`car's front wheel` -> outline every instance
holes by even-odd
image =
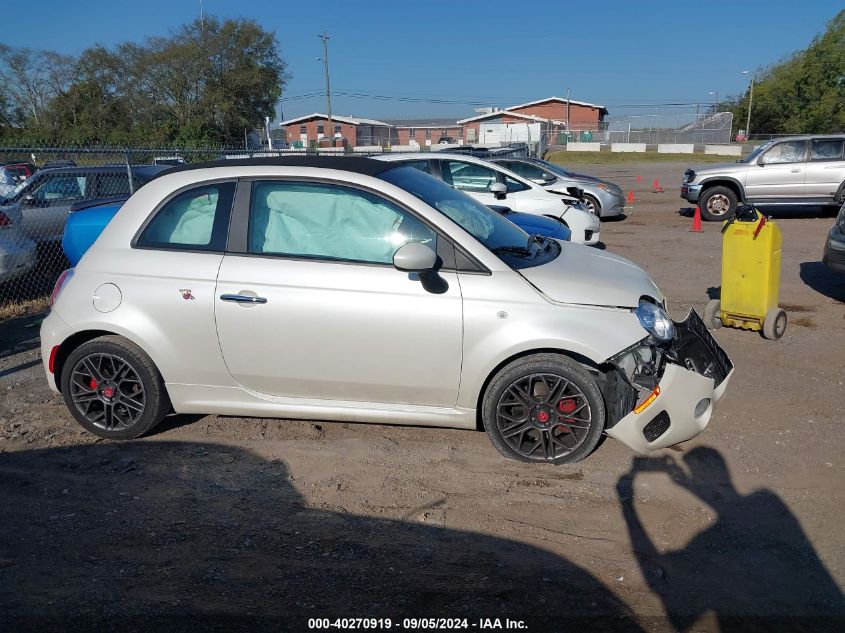
[[[732,190],[723,186],[717,186],[706,189],[699,202],[699,206],[703,219],[710,221],[721,221],[726,219],[736,211],[738,200],[736,193]]]
[[[584,205],[587,211],[596,216],[600,218],[601,216],[601,204],[597,199],[585,193],[584,198]]]
[[[66,404],[75,419],[87,430],[101,437],[111,439],[134,439],[149,431],[165,417],[170,406],[162,378],[149,356],[135,344],[119,336],[104,336],[84,343],[72,352],[63,365],[61,379],[62,393]]]
[[[542,462],[560,464],[577,462],[590,454],[599,442],[605,423],[605,409],[601,393],[595,380],[582,366],[567,357],[557,354],[534,354],[517,360],[501,369],[490,382],[482,402],[482,421],[493,446],[506,457],[527,462]]]

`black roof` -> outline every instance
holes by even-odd
[[[332,156],[298,155],[296,156],[269,157],[238,159],[227,159],[215,161],[189,164],[172,167],[160,175],[171,174],[177,172],[201,169],[234,167],[275,166],[311,167],[349,171],[371,176],[375,176],[395,166],[387,162],[358,156]]]
[[[105,173],[108,174],[126,173],[126,164],[113,164],[109,165],[79,167],[65,167],[45,168],[38,171],[37,175],[43,176],[51,174],[63,174],[76,175],[99,174]],[[169,166],[151,165],[131,165],[130,168],[133,174],[150,179],[162,171],[167,170]]]

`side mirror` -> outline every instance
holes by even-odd
[[[506,198],[507,192],[507,187],[502,183],[497,182],[491,185],[490,190],[494,195],[497,200],[502,200]]]
[[[21,202],[23,206],[33,206],[36,204],[36,200],[33,194],[27,194],[22,198]]]
[[[409,242],[400,247],[395,253],[393,257],[393,264],[396,269],[401,271],[421,273],[433,270],[437,260],[437,254],[429,247],[418,242]]]
[[[757,165],[760,167],[764,167],[766,163],[765,158],[765,156],[760,156],[757,160]]]
[[[545,183],[551,183],[556,181],[557,179],[555,176],[547,172],[543,172],[542,178]]]

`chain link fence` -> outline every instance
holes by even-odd
[[[62,248],[64,228],[69,216],[83,208],[99,206],[106,212],[115,210],[127,198],[161,172],[175,165],[208,161],[293,155],[370,155],[385,152],[385,148],[338,148],[267,150],[249,150],[228,147],[196,148],[18,147],[0,147],[0,320],[46,308],[49,296],[59,275],[71,265]],[[514,146],[491,149],[462,147],[460,151],[482,157],[528,155],[529,148],[523,143]]]

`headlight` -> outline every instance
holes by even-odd
[[[607,185],[603,183],[594,183],[594,186],[598,188],[606,191],[610,191],[610,187]]]
[[[696,176],[696,175],[695,171],[691,169],[687,169],[684,174],[684,183],[690,183],[694,181]]]
[[[675,331],[674,324],[666,312],[660,307],[646,300],[640,300],[636,313],[638,319],[642,327],[657,340],[663,342],[668,342],[674,338]]]

